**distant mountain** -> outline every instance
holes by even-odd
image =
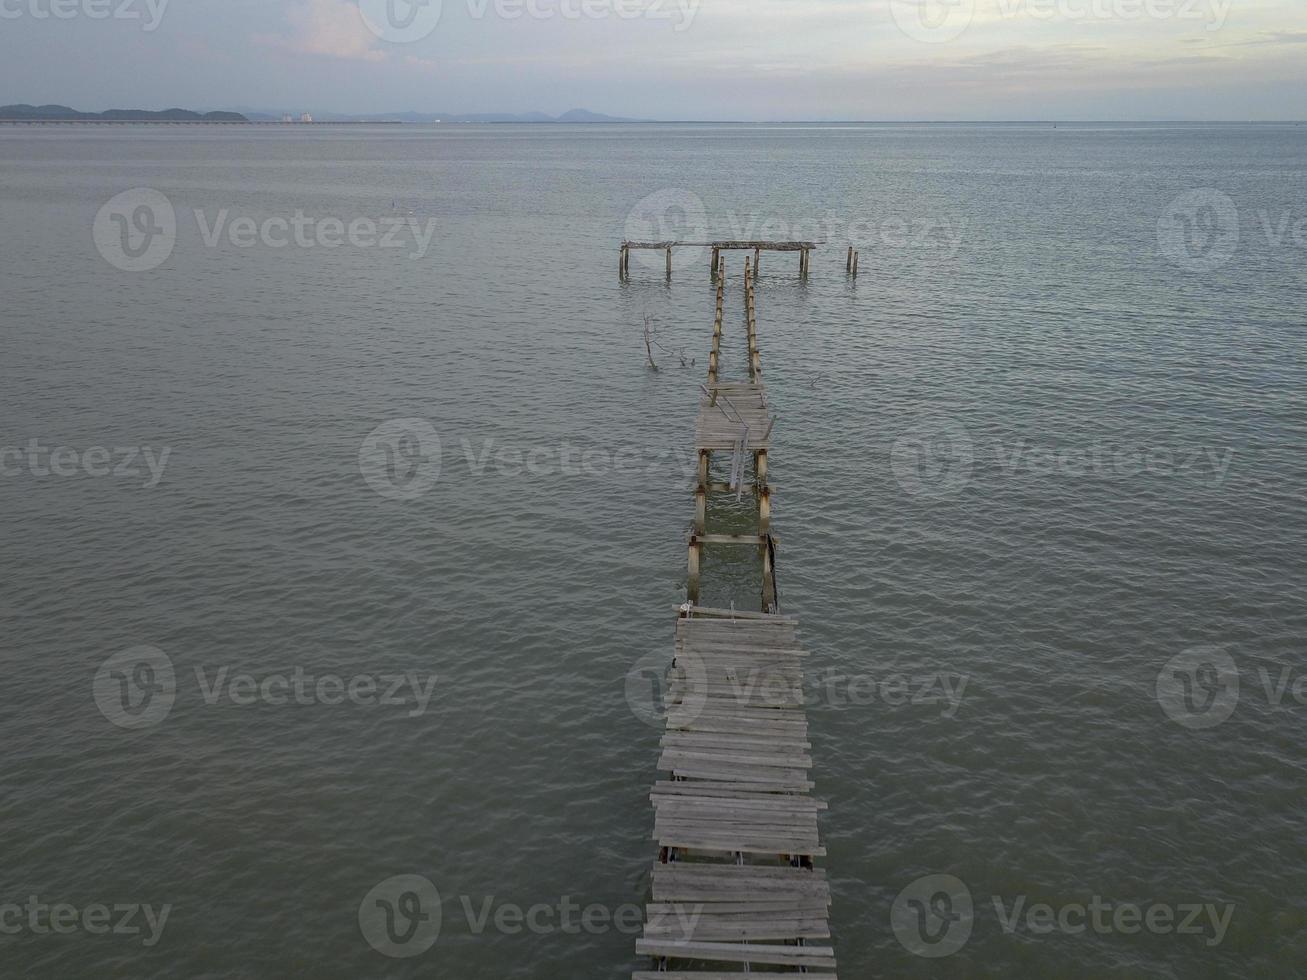
[[[611,123],[634,122],[638,120],[610,116],[579,108],[568,111],[559,116],[556,121],[563,123]]]
[[[176,108],[159,111],[132,109],[113,109],[102,112],[82,112],[66,106],[18,104],[0,107],[0,120],[56,121],[173,122],[281,122],[286,116],[299,121],[304,110],[272,110],[265,108],[199,112]],[[312,113],[317,123],[354,122],[425,124],[444,123],[552,123],[573,124],[641,122],[641,120],[616,117],[578,108],[556,117],[540,112],[512,113],[420,113],[411,111],[375,114]]]
[[[469,113],[401,111],[388,113],[350,114],[327,112],[312,112],[316,122],[393,122],[413,124],[454,123],[613,123],[642,121],[605,115],[584,109],[574,109],[556,117],[540,112],[512,113]],[[238,107],[238,111],[253,121],[280,121],[286,114],[298,119],[304,110],[300,108],[292,110],[274,110],[263,107],[258,108]]]
[[[239,113],[225,112],[214,112],[202,113],[177,108],[160,111],[112,109],[101,113],[83,112],[61,105],[50,105],[34,106],[26,104],[0,106],[0,120],[53,121],[118,121],[123,122],[140,121],[175,122],[248,122],[247,118]]]

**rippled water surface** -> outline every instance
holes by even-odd
[[[6,917],[0,973],[16,977],[623,977],[636,967],[633,935],[611,927],[511,931],[493,924],[501,906],[622,905],[646,900],[658,732],[627,704],[625,674],[640,659],[670,653],[674,604],[684,596],[688,447],[710,339],[713,295],[705,256],[686,252],[669,283],[657,255],[619,283],[616,246],[625,236],[824,238],[804,283],[791,256],[767,256],[758,292],[763,363],[777,422],[772,463],[782,596],[813,652],[810,723],[836,900],[832,920],[842,977],[1295,978],[1307,962],[1307,665],[1304,658],[1307,441],[1307,127],[456,127],[10,129],[0,134],[0,433],[4,540],[0,902],[172,906],[162,937],[40,933]],[[363,940],[357,910],[371,888],[399,873],[427,876],[445,898],[440,940],[422,957],[388,960]],[[401,248],[205,243],[218,220],[292,218],[401,219],[435,231],[426,254],[410,233]],[[123,272],[98,252],[91,228],[107,200],[134,187],[159,191],[177,213],[176,247],[157,269]],[[895,896],[933,872],[959,878],[976,909],[970,941],[945,959],[916,956],[891,926]],[[426,709],[205,691],[233,675],[437,676]],[[176,668],[176,701],[157,725],[124,730],[97,707],[95,677],[109,656],[153,646]],[[1038,932],[1013,905],[1086,906],[1097,897],[1110,906],[1234,905],[1227,930],[1129,927]],[[360,472],[360,448],[379,425],[423,418],[441,441],[407,494],[377,493]],[[746,561],[710,560],[705,598],[757,608],[756,570]],[[745,372],[739,255],[731,265],[724,372]],[[159,480],[116,449],[169,450]],[[29,444],[74,451],[52,476]],[[640,334],[650,318],[662,369],[648,371]],[[961,701],[919,697],[924,682],[949,683]],[[862,247],[856,284],[844,274],[848,241]]]

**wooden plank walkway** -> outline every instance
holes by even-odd
[[[772,426],[764,388],[761,384],[743,383],[720,383],[705,386],[706,390],[701,399],[694,446],[699,451],[731,451],[744,436],[746,451],[768,448]]]
[[[750,381],[721,383],[716,374],[721,335],[723,283],[719,282],[709,383],[704,389],[696,435],[700,464],[695,533],[690,542],[689,600],[678,608],[672,677],[665,692],[666,725],[657,767],[663,773],[650,794],[655,813],[652,837],[659,847],[643,934],[637,942],[637,954],[651,958],[655,969],[633,972],[633,980],[724,980],[749,972],[836,979],[836,961],[829,924],[830,891],[825,872],[813,866],[824,853],[818,821],[827,804],[809,795],[814,787],[803,686],[804,650],[797,635],[798,620],[781,614],[774,579],[775,540],[770,532],[770,493],[765,481],[771,423],[757,350],[752,269],[746,259],[745,288],[750,354]],[[719,543],[749,543],[758,547],[763,559],[762,610],[744,611],[698,606],[698,548]],[[760,502],[758,535],[706,534],[709,496],[729,489],[707,479],[712,451],[740,452],[739,435],[731,427],[750,426],[746,449],[754,458],[754,497]],[[734,411],[730,419],[718,409],[723,401]]]

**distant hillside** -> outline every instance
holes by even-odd
[[[288,116],[297,121],[303,114],[303,109],[279,110],[243,108],[239,111],[215,111],[199,112],[177,108],[158,111],[131,109],[113,109],[102,112],[85,112],[61,105],[40,105],[18,104],[0,107],[0,121],[24,120],[32,121],[187,122],[279,122]],[[421,113],[412,111],[372,114],[312,113],[314,120],[320,123],[363,122],[380,123],[384,122],[418,124],[449,123],[552,123],[573,124],[638,122],[642,120],[617,117],[578,108],[556,117],[540,112],[512,113]]]
[[[160,111],[125,109],[113,109],[101,113],[83,112],[61,105],[48,105],[36,106],[25,104],[0,106],[0,120],[61,121],[115,121],[120,122],[143,121],[170,122],[249,122],[245,116],[232,112],[216,112],[200,113],[177,108]]]
[[[540,112],[514,113],[483,113],[417,112],[411,111],[365,114],[347,114],[324,111],[312,112],[316,122],[395,122],[413,124],[454,123],[617,123],[641,121],[596,113],[585,109],[574,109],[556,117]],[[254,108],[241,107],[239,111],[253,121],[277,121],[288,115],[298,119],[304,109],[275,110],[264,107]]]

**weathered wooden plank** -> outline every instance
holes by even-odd
[[[638,939],[637,954],[683,959],[747,963],[833,969],[836,965],[833,947],[783,946],[762,944],[691,942]]]
[[[781,899],[719,902],[655,902],[647,905],[647,912],[650,916],[657,915],[696,914],[702,916],[734,916],[749,915],[764,919],[799,914],[800,917],[825,916],[829,907],[828,903],[820,898],[802,897],[786,897]]]
[[[688,613],[693,617],[711,617],[703,621],[696,619],[678,619],[677,626],[687,622],[697,626],[700,622],[711,622],[713,618],[741,619],[756,619],[760,622],[775,623],[779,626],[799,626],[797,619],[769,613],[748,612],[738,609],[721,609],[711,606],[691,605],[689,611],[682,606],[672,606],[677,612]]]
[[[666,747],[694,747],[718,749],[743,749],[747,750],[774,749],[783,753],[801,753],[811,750],[811,742],[804,740],[787,738],[780,736],[754,736],[724,733],[705,733],[689,731],[670,730],[661,738],[661,746]]]
[[[672,915],[652,920],[645,926],[643,934],[646,939],[662,939],[700,941],[744,941],[829,939],[831,934],[826,917],[791,915],[781,918],[741,918],[696,916],[688,909],[684,917]]]
[[[649,794],[658,818],[665,813],[720,816],[727,820],[736,813],[747,819],[754,817],[788,817],[801,818],[811,826],[816,826],[817,816],[828,807],[824,801],[810,799],[806,796],[758,793],[734,796],[707,794],[660,792],[656,790]],[[688,801],[693,804],[687,808],[678,806],[679,801]],[[700,781],[685,781],[683,785],[695,787]]]

